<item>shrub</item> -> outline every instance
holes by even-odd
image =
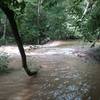
[[[8,71],[8,55],[6,53],[2,52],[1,54],[0,52],[0,74]]]
[[[4,45],[6,43],[5,40],[6,39],[0,38],[0,45]]]

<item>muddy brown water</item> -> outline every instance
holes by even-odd
[[[30,64],[31,68],[38,68],[38,75],[33,77],[28,77],[24,71],[21,66],[21,59],[19,54],[15,53],[14,54],[10,53],[9,60],[10,62],[8,67],[13,69],[10,73],[4,74],[0,76],[0,100],[100,100],[100,63],[93,60],[89,57],[83,52],[79,52],[81,51],[80,47],[76,47],[76,42],[69,42],[69,43],[56,47],[51,47],[41,48],[37,50],[34,50],[28,53],[27,56],[28,60]]]

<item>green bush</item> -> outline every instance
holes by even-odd
[[[2,38],[0,38],[0,45],[4,45],[5,44],[5,40]]]
[[[6,41],[7,43],[5,44],[16,44],[14,37],[8,36],[6,37]]]
[[[7,54],[3,52],[4,53],[0,53],[0,74],[8,71],[8,55]]]

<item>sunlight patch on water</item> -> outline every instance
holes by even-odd
[[[0,52],[4,52],[8,54],[9,55],[15,56],[16,55],[20,55],[19,51],[17,46],[3,46],[1,47],[0,48]]]
[[[54,55],[59,54],[70,55],[74,55],[72,53],[76,50],[72,48],[50,48],[52,49],[48,48],[50,49],[46,48],[44,49],[42,48],[41,47],[41,52],[37,52],[33,51],[29,52],[26,52],[26,55]],[[0,48],[0,52],[4,52],[9,53],[7,54],[11,56],[20,55],[18,48],[13,46],[5,46],[7,47],[3,46],[1,47]],[[45,51],[44,52],[44,50],[45,50]]]
[[[46,51],[36,53],[34,52],[27,53],[27,55],[52,55],[61,54],[68,55],[72,55],[72,54],[75,50],[76,49],[68,48],[57,48],[53,49],[45,50]]]

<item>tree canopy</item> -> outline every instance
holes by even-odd
[[[100,16],[99,12],[100,6],[99,8],[100,2],[99,0],[1,0],[1,5],[3,1],[9,8],[13,10],[15,14],[15,17],[20,34],[24,43],[39,44],[41,44],[41,41],[48,37],[52,40],[63,39],[61,40],[65,39],[64,40],[72,38],[83,38],[87,41],[93,41],[97,38],[99,37],[99,30],[100,22],[99,24]],[[3,18],[1,15],[1,19],[3,19]]]

